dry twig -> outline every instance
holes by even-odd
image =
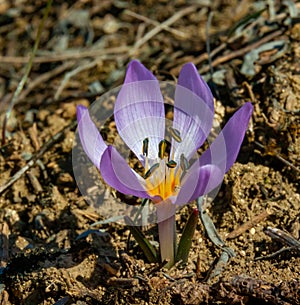
[[[276,154],[273,156],[282,162],[286,165],[290,167],[295,170],[295,171],[300,172],[300,169],[294,165],[290,162],[285,159],[279,154]],[[265,150],[266,150],[266,147],[260,143],[256,141],[254,143],[259,147]]]
[[[68,62],[66,62],[59,66],[39,76],[28,84],[27,88],[21,93],[17,100],[17,102],[19,102],[25,98],[33,89],[37,87],[41,84],[46,82],[58,75],[62,73],[66,70],[70,68],[74,65],[74,62],[72,61]]]
[[[109,55],[114,55],[119,54],[126,53],[130,50],[130,46],[121,46],[117,47],[101,49],[97,49],[89,48],[91,49],[68,50],[63,52],[45,52],[43,56],[37,56],[33,59],[33,63],[48,63],[61,61],[79,59],[93,57],[91,58],[100,57],[109,57]],[[0,63],[5,63],[18,64],[27,63],[30,57],[12,56],[0,56]]]
[[[160,23],[156,21],[142,15],[136,13],[128,9],[124,11],[124,14],[126,14],[130,16],[138,19],[147,23],[151,24],[155,26],[160,26]],[[187,34],[183,32],[176,29],[171,28],[167,25],[163,25],[163,29],[175,35],[185,38],[187,37]]]
[[[162,23],[159,24],[145,35],[143,38],[136,42],[132,49],[131,51],[130,49],[130,54],[135,54],[136,51],[145,43],[156,35],[167,27],[174,23],[178,20],[182,18],[182,17],[191,13],[195,11],[197,7],[198,6],[190,6],[186,8],[181,10],[176,13],[171,17]]]
[[[224,55],[217,58],[211,63],[212,67],[215,67],[223,63],[233,59],[244,55],[252,50],[257,48],[263,44],[281,35],[284,31],[282,30],[278,30],[274,32],[273,32],[256,42],[236,51],[234,51]],[[206,73],[210,70],[210,66],[206,66],[199,70],[200,75]]]
[[[82,64],[81,62],[80,66],[77,67],[73,70],[67,73],[66,74],[63,80],[57,90],[54,96],[54,100],[56,101],[59,99],[62,92],[65,87],[71,78],[77,74],[78,74],[85,70],[88,70],[96,66],[99,62],[99,60],[94,60],[94,61]]]
[[[253,217],[253,218],[246,222],[236,229],[228,234],[226,237],[226,239],[232,239],[237,237],[244,233],[246,231],[255,226],[270,215],[270,212],[266,210],[261,213]]]

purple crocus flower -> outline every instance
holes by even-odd
[[[114,117],[119,134],[123,140],[144,166],[144,176],[137,174],[127,163],[114,147],[106,144],[92,120],[86,107],[82,106],[77,106],[78,131],[83,148],[89,158],[98,169],[106,183],[121,193],[149,199],[154,202],[156,207],[162,260],[167,259],[173,264],[176,248],[174,244],[175,220],[174,216],[176,208],[207,194],[221,184],[225,174],[235,162],[248,125],[253,108],[250,103],[245,103],[231,118],[217,137],[206,151],[198,159],[197,150],[205,141],[212,127],[214,112],[213,97],[209,88],[192,63],[184,65],[179,75],[174,97],[174,103],[173,120],[170,126],[166,126],[165,107],[163,98],[158,81],[152,73],[139,62],[133,59],[129,64],[126,74],[125,81],[117,97],[114,109]],[[168,151],[166,137],[171,146]]]
[[[168,157],[165,157],[165,112],[163,99],[158,82],[154,75],[139,62],[133,59],[128,67],[124,84],[116,100],[114,111],[114,117],[118,131],[124,141],[142,163],[145,169],[145,176],[143,177],[134,172],[114,147],[105,143],[95,125],[91,119],[87,108],[78,105],[77,113],[79,136],[84,149],[89,158],[98,169],[107,184],[122,193],[150,199],[155,203],[168,202],[180,206],[208,193],[221,183],[224,175],[233,164],[237,156],[247,128],[252,111],[252,105],[248,102],[236,112],[210,147],[189,168],[189,164],[184,167],[197,150],[203,143],[211,130],[214,112],[213,97],[208,86],[198,73],[195,66],[191,63],[185,64],[180,72],[174,100],[174,111],[173,126],[168,129],[171,134],[171,150]],[[161,220],[167,218],[161,214]]]

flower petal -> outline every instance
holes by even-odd
[[[225,173],[228,171],[235,161],[237,157],[247,129],[250,118],[252,114],[253,108],[252,104],[248,102],[243,105],[231,118],[227,123],[221,132],[211,145],[209,149],[204,152],[200,158],[201,166],[208,164],[213,164],[219,167]]]
[[[195,199],[206,194],[207,194],[221,184],[222,180],[223,180],[224,174],[218,167],[214,165],[209,165],[201,166],[198,159],[191,167],[185,176],[182,181],[180,190],[176,199],[174,203],[179,206],[186,204]]]
[[[213,96],[209,87],[199,74],[197,70],[197,69],[193,63],[186,63],[182,68],[179,75],[178,82],[179,85],[188,89],[198,96],[199,97],[204,101],[211,111],[211,113],[214,113],[214,109]]]
[[[213,96],[208,86],[199,74],[196,68],[192,63],[184,65],[179,75],[178,84],[175,91],[174,114],[173,127],[180,131],[182,141],[180,144],[173,140],[172,148],[174,144],[175,156],[175,161],[179,159],[181,154],[184,154],[187,159],[190,159],[195,152],[203,143],[207,137],[212,127],[214,112]]]
[[[102,176],[106,183],[118,191],[124,194],[131,195],[142,198],[151,198],[145,190],[143,185],[144,179],[134,172],[129,166],[122,156],[118,153],[116,149],[110,145],[109,145],[107,150],[103,154],[100,164],[100,171]]]
[[[132,61],[128,67],[124,84],[119,93],[115,104],[114,113],[115,122],[119,133],[123,140],[135,154],[142,163],[144,159],[142,153],[143,139],[149,138],[148,159],[156,159],[158,151],[158,143],[164,138],[165,120],[164,104],[162,95],[160,89],[159,83],[151,72],[145,68],[142,64],[137,61]]]
[[[138,61],[136,60],[132,60],[128,65],[128,67],[126,73],[124,84],[129,83],[140,81],[155,80],[156,80],[156,77]]]
[[[94,165],[99,169],[100,165],[100,161],[103,154],[107,147],[96,126],[92,120],[90,116],[89,112],[87,108],[81,105],[77,106],[77,112],[78,130],[81,143],[85,152]]]
[[[92,120],[86,107],[79,105],[77,109],[78,129],[81,142],[85,152],[93,163],[100,171],[101,175],[107,184],[119,191],[125,194],[128,194],[143,198],[151,198],[147,193],[143,185],[145,180],[133,171],[116,149],[111,146],[107,146],[101,136],[96,126]]]

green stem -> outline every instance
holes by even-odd
[[[176,237],[175,218],[175,214],[163,221],[158,223],[159,242],[160,244],[161,261],[167,261],[166,268],[169,268],[173,266],[175,262],[175,247]]]
[[[176,255],[176,262],[181,261],[184,263],[186,263],[188,259],[188,255],[192,244],[192,241],[194,234],[198,221],[198,217],[199,213],[198,209],[194,209],[189,217],[189,218],[185,226],[179,243],[178,248]]]

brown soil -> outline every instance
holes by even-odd
[[[274,15],[264,1],[151,1],[55,1],[43,29],[40,43],[27,84],[15,104],[6,128],[6,139],[0,150],[0,305],[99,304],[300,304],[300,249],[299,245],[300,193],[299,181],[300,155],[299,117],[300,101],[300,36],[299,17],[293,15],[299,4],[274,2]],[[213,12],[212,21],[208,28],[212,60],[213,80],[209,82],[214,91],[218,119],[225,123],[235,110],[246,101],[251,101],[255,109],[247,134],[236,163],[226,175],[220,192],[207,210],[221,236],[237,255],[225,263],[217,260],[225,254],[212,244],[199,221],[188,263],[165,270],[154,264],[148,263],[133,239],[127,244],[129,229],[116,223],[94,227],[102,230],[76,238],[91,228],[91,224],[103,218],[84,201],[76,185],[72,170],[72,148],[74,139],[76,104],[89,105],[102,93],[122,83],[126,66],[131,58],[138,58],[162,80],[174,80],[184,62],[194,61],[201,73],[211,79],[206,46],[206,29],[209,13]],[[43,1],[20,1],[14,5],[5,0],[0,3],[0,61],[1,131],[3,135],[3,120],[12,95],[23,75],[25,66],[34,43],[45,5]],[[240,73],[246,60],[245,54],[269,42],[279,42],[268,46],[250,66],[255,73],[251,76]],[[179,236],[192,204],[176,216]],[[268,227],[279,229],[286,233],[287,239],[279,240],[266,234]],[[245,24],[246,29],[239,35],[236,26],[244,17],[258,11]],[[155,227],[148,227],[144,233],[150,237],[156,234]],[[165,27],[158,26],[173,16]],[[158,30],[150,37],[146,35],[154,29]],[[285,251],[272,255],[285,246]],[[25,173],[18,172],[29,165]]]

